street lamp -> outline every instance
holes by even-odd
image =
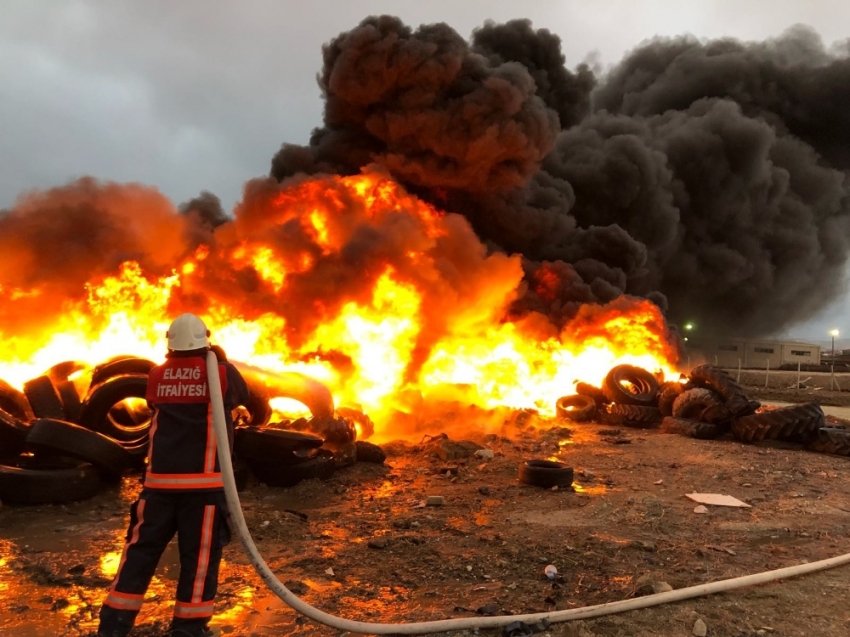
[[[829,333],[832,339],[831,354],[831,391],[834,390],[834,373],[835,351],[835,339],[839,334],[839,329],[832,329]]]

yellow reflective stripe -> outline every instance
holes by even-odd
[[[145,475],[145,486],[160,486],[164,488],[175,488],[191,486],[208,487],[224,486],[221,473],[185,474],[160,474],[149,472]]]
[[[196,603],[176,601],[174,609],[174,615],[183,618],[204,617],[213,615],[214,609],[214,600],[204,602]]]
[[[120,610],[138,610],[142,607],[144,599],[144,594],[132,594],[113,591],[108,594],[108,595],[104,603],[107,605]]]

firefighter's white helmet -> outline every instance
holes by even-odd
[[[171,324],[167,332],[168,348],[174,351],[185,351],[205,348],[209,347],[209,338],[210,333],[205,324],[198,316],[190,313],[185,313],[174,320]]]

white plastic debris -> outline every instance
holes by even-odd
[[[717,494],[695,493],[686,494],[687,497],[696,502],[703,504],[718,506],[737,507],[752,508],[750,505],[732,496]]]
[[[489,449],[480,449],[475,452],[475,456],[482,459],[489,460],[494,457],[494,452]]]
[[[707,514],[709,511],[707,507],[703,505],[698,505],[698,506],[694,508],[693,512],[699,514]]]
[[[544,573],[549,580],[554,580],[558,573],[557,569],[554,565],[550,564],[544,568]]]

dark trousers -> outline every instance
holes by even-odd
[[[201,636],[212,615],[222,549],[229,540],[229,530],[226,519],[226,506],[223,492],[165,492],[146,489],[132,505],[126,542],[117,574],[100,613],[100,631],[106,634],[125,635],[132,627],[143,602],[145,594],[163,552],[176,533],[180,558],[180,569],[172,627],[174,635]]]

